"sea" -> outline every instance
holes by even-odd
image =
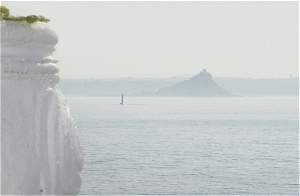
[[[81,174],[82,180],[81,195],[110,195],[114,194],[163,195],[196,195],[200,194],[235,195],[256,195],[260,194],[269,195],[299,195],[299,106],[298,97],[245,97],[223,98],[169,97],[125,97],[124,105],[120,105],[120,97],[66,97],[78,132],[84,158],[84,166]]]

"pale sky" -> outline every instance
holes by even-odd
[[[9,6],[12,15],[28,15],[32,14],[43,15],[52,20],[49,24],[59,37],[59,42],[55,56],[59,60],[60,74],[63,78],[99,78],[122,77],[165,77],[197,74],[201,69],[205,68],[215,76],[224,76],[262,78],[297,76],[298,72],[298,2],[46,2],[7,2],[3,5]]]

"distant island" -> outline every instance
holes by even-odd
[[[200,73],[194,76],[189,79],[175,84],[171,86],[159,89],[156,94],[160,96],[194,96],[213,97],[222,97],[233,96],[233,95],[223,88],[218,85],[214,80],[211,74],[204,69],[200,72]]]
[[[58,86],[66,96],[115,96],[119,97],[122,92],[127,96],[148,96],[146,97],[156,96],[158,90],[164,88],[172,86],[180,82],[187,80],[192,77],[180,76],[175,77],[163,78],[106,78],[84,79],[61,79]],[[299,77],[281,78],[245,78],[223,77],[213,77],[214,80],[218,85],[232,94],[245,97],[254,96],[298,96],[299,90]]]

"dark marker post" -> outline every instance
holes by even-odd
[[[124,97],[123,99],[124,96],[122,92],[121,95],[121,103],[119,104],[124,105],[124,101],[123,103]]]

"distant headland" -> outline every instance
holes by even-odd
[[[233,95],[223,88],[218,85],[214,80],[211,74],[205,69],[203,69],[200,73],[184,81],[177,83],[174,85],[168,87],[162,88],[157,91],[157,95],[162,96],[194,96],[213,97],[222,97],[233,96]]]

